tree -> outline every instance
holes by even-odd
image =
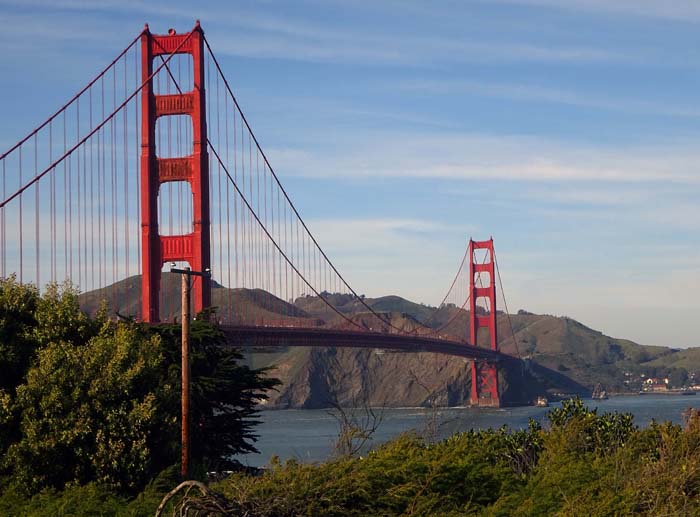
[[[133,492],[179,458],[180,372],[180,327],[175,325],[149,326],[131,320],[109,321],[102,310],[94,320],[80,310],[77,293],[70,285],[49,285],[42,296],[35,288],[19,284],[11,278],[0,281],[0,339],[2,382],[0,389],[0,467],[29,493],[48,487],[63,488],[67,483],[84,484],[94,481],[124,492]],[[252,370],[240,364],[241,354],[226,344],[223,333],[213,325],[198,320],[192,326],[192,420],[195,430],[192,450],[194,462],[209,470],[232,468],[237,464],[231,457],[237,453],[254,451],[257,403],[266,398],[265,391],[275,386],[278,381],[265,378],[265,370]]]
[[[255,438],[254,427],[260,422],[256,420],[258,404],[267,399],[266,391],[272,389],[279,384],[278,380],[265,377],[266,369],[252,369],[240,364],[242,356],[238,350],[228,345],[221,330],[200,318],[192,322],[190,339],[191,351],[191,423],[194,438],[191,448],[193,462],[210,471],[230,470],[240,465],[232,457],[237,454],[257,451],[254,446]],[[161,325],[153,328],[153,332],[160,336],[164,343],[169,364],[168,383],[178,387],[178,396],[170,399],[170,413],[179,415],[179,405],[181,330],[178,325]]]
[[[9,444],[19,439],[19,419],[14,401],[16,388],[25,380],[28,370],[35,361],[37,351],[50,342],[66,340],[70,342],[83,344],[99,330],[100,323],[104,318],[104,311],[100,311],[96,320],[91,320],[79,310],[78,293],[69,283],[59,284],[52,283],[47,286],[43,295],[32,285],[18,283],[14,275],[0,280],[0,373],[0,454],[2,458]]]
[[[671,368],[668,375],[669,383],[672,388],[680,388],[686,385],[688,381],[688,373],[686,369],[682,368]]]
[[[159,337],[150,335],[134,323],[118,323],[106,322],[99,333],[84,346],[64,341],[53,342],[38,351],[37,364],[30,369],[25,383],[18,388],[16,404],[20,414],[21,438],[10,446],[7,457],[16,480],[31,493],[45,486],[61,487],[70,481],[80,484],[96,481],[124,490],[134,489],[143,485],[160,465],[154,464],[153,458],[158,450],[168,446],[169,428],[173,426],[173,417],[163,410],[159,403],[176,388],[161,384],[163,364],[163,351]]]
[[[0,390],[11,391],[20,383],[26,371],[38,345],[33,332],[37,325],[36,313],[39,297],[38,290],[32,286],[19,284],[16,280],[16,276],[12,275],[8,278],[0,278],[0,373]]]

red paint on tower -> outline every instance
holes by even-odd
[[[204,77],[204,39],[202,30],[198,22],[191,33],[177,34],[171,30],[168,35],[152,35],[147,27],[141,35],[142,59],[142,77],[145,82],[153,73],[153,58],[171,53],[190,54],[193,59],[193,91],[171,95],[154,95],[153,80],[148,81],[142,92],[141,194],[142,260],[142,319],[146,322],[159,322],[159,297],[161,270],[164,263],[170,261],[186,261],[194,271],[203,271],[210,268],[210,255],[209,186]],[[193,230],[190,234],[161,237],[158,228],[157,200],[160,184],[170,181],[184,181],[189,182],[193,195]],[[156,150],[156,118],[173,115],[187,115],[191,117],[193,126],[193,155],[172,159],[158,158]],[[195,313],[211,305],[211,293],[210,280],[204,277],[192,287]]]
[[[498,352],[498,344],[496,318],[496,300],[495,267],[493,240],[492,238],[487,241],[475,241],[470,238],[468,251],[469,259],[469,296],[470,342],[472,346],[477,346],[477,340],[480,329],[488,329],[491,350]],[[472,378],[470,404],[476,406],[500,407],[500,402],[498,387],[498,371],[495,363],[487,361],[480,361],[474,360],[472,364]],[[478,314],[477,309],[477,300],[480,298],[487,300],[488,314]],[[475,250],[486,250],[488,255],[482,263],[478,263],[475,258]],[[476,280],[480,273],[487,273],[489,277],[489,285],[485,286],[481,282],[477,287]]]

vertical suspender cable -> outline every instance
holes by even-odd
[[[124,272],[124,277],[127,278],[130,276],[130,266],[129,262],[130,258],[129,217],[129,168],[128,159],[129,155],[128,134],[128,109],[125,108],[123,112],[123,145],[124,149],[123,156],[124,191],[123,189],[124,201],[124,242],[125,248],[124,263],[125,267]],[[127,84],[128,80],[127,67],[127,59],[124,57],[124,72],[123,93],[125,100],[128,95]],[[126,287],[124,291],[125,299],[127,295]],[[127,309],[125,302],[123,310]]]
[[[1,263],[0,272],[3,278],[7,278],[7,249],[6,244],[7,240],[6,231],[7,233],[6,218],[6,210],[4,206],[0,210],[0,259]],[[2,163],[2,198],[5,199],[7,186],[6,181],[6,160],[4,157],[0,160]]]
[[[268,214],[267,191],[267,182],[265,166],[263,164],[262,178],[263,176],[263,201],[264,223],[266,228],[268,228]],[[266,273],[266,289],[268,292],[272,292],[270,285],[270,269],[268,261],[269,249],[269,240],[266,239],[264,242],[264,262],[265,266],[264,269]]]
[[[82,248],[81,241],[82,237],[81,232],[82,227],[81,198],[82,193],[81,188],[81,173],[80,150],[76,154],[76,187],[77,211],[76,215],[77,233],[77,259],[78,261],[77,282],[80,287],[83,287],[82,282],[83,267],[82,260]],[[78,98],[76,104],[76,141],[80,141],[80,98]]]
[[[19,244],[20,261],[19,265],[20,277],[20,284],[24,281],[23,275],[24,271],[24,249],[23,245],[24,239],[23,231],[24,227],[23,200],[23,195],[20,195],[19,206]],[[22,154],[23,146],[20,146],[19,151],[19,174],[20,184],[22,183],[23,169],[23,165]]]
[[[233,287],[231,283],[231,239],[230,216],[230,207],[231,203],[229,182],[226,182],[226,193],[225,197],[226,213],[226,230],[227,252],[226,267],[227,277],[228,299],[228,304],[229,320],[232,308],[232,299],[231,295]],[[224,104],[224,111],[226,151],[226,161],[227,167],[230,167],[230,156],[229,149],[230,145],[229,136],[228,99],[225,97]]]
[[[255,281],[254,283],[255,270],[253,248],[253,229],[252,218],[250,214],[248,214],[248,226],[249,246],[250,274],[250,289],[254,299],[254,295]],[[248,179],[249,191],[251,202],[253,198],[252,194],[253,190],[252,181],[252,155],[251,138],[248,134]]]
[[[117,205],[117,175],[116,154],[117,138],[116,117],[113,117],[110,124],[111,130],[111,155],[111,184],[112,240],[112,285],[113,311],[118,310],[118,295],[116,283],[118,279],[118,254],[117,215],[116,211]],[[113,75],[112,96],[113,101],[112,108],[113,112],[116,108],[116,72],[113,68],[112,77]]]
[[[24,282],[23,281],[23,192],[19,197],[19,258],[20,256],[19,265],[19,273],[20,283]],[[22,145],[19,148],[19,184],[22,185]]]
[[[135,180],[134,184],[138,186],[140,178],[140,166],[138,156],[140,137],[140,128],[139,111],[138,107],[141,103],[140,96],[143,94],[141,89],[138,86],[139,69],[138,64],[138,53],[134,50],[134,82],[137,87],[134,91],[138,91],[134,105],[134,152],[135,158],[134,162]],[[137,197],[136,206],[136,220],[139,225],[136,237],[137,245],[137,271],[139,275],[142,273],[141,256],[141,230],[140,226],[141,216],[141,204]],[[141,312],[140,306],[137,312]]]
[[[223,266],[224,268],[223,255],[223,240],[222,231],[223,227],[222,220],[222,211],[221,165],[218,163],[217,170],[218,205],[217,207],[218,215],[218,233],[219,255],[219,278],[222,283],[223,281],[224,275]],[[220,104],[220,82],[219,77],[217,74],[216,87],[216,120],[217,142],[217,148],[220,148],[221,135]]]
[[[234,251],[235,273],[234,282],[236,287],[240,287],[239,280],[239,265],[238,242],[238,197],[234,195],[233,200],[234,226]],[[234,181],[238,183],[237,147],[236,118],[235,109],[233,111],[233,155],[234,177]],[[235,310],[239,307],[232,305],[232,315],[235,315]],[[235,303],[235,299],[233,299],[231,304]]]
[[[107,165],[106,157],[107,141],[107,133],[108,127],[106,124],[99,133],[101,136],[100,141],[101,147],[99,151],[99,156],[100,160],[99,171],[101,178],[101,192],[99,196],[100,202],[100,215],[102,231],[101,238],[101,244],[102,248],[100,264],[102,269],[104,286],[108,283],[108,270],[107,263],[108,259],[107,252]],[[101,120],[105,120],[105,93],[104,76],[101,80]]]
[[[83,144],[82,146],[82,178],[83,208],[82,220],[83,234],[83,259],[84,275],[83,273],[84,283],[80,286],[83,291],[88,291],[88,276],[89,272],[88,261],[88,245],[87,241],[88,217],[87,171],[87,145]],[[80,153],[78,153],[78,160],[80,160]],[[92,128],[88,127],[88,133]]]
[[[83,149],[83,164],[81,177],[83,184],[83,201],[82,199],[83,207],[82,223],[83,229],[83,282],[80,286],[81,290],[84,292],[88,290],[88,275],[90,272],[88,265],[87,233],[88,221],[87,209],[88,205],[87,178],[87,142],[81,146]],[[80,160],[80,153],[78,153],[78,160]],[[89,132],[93,127],[88,127]]]
[[[262,236],[259,227],[256,227],[256,242],[255,249],[257,265],[257,269],[256,286],[260,288],[264,289],[262,265]],[[256,196],[255,198],[256,202],[254,206],[256,214],[261,212],[260,209],[261,204],[260,199],[260,182],[259,159],[259,154],[256,148],[256,167],[255,171],[256,177]]]
[[[0,226],[1,236],[0,240],[1,268],[0,272],[5,279],[7,275],[6,268],[6,231],[5,210],[4,206],[0,211]],[[5,158],[2,158],[2,197],[5,198],[6,192],[6,165]]]
[[[35,185],[35,237],[36,277],[36,285],[38,289],[41,289],[40,274],[40,266],[39,223],[39,181]],[[34,163],[35,175],[38,171],[38,150],[37,137],[35,132],[34,139]]]
[[[95,213],[94,215],[96,202],[94,190],[94,144],[95,142],[94,137],[90,139],[90,158],[89,162],[90,178],[90,242],[91,268],[91,289],[94,289],[101,286],[95,286],[95,255],[94,251],[95,243]],[[89,90],[89,111],[88,115],[89,127],[93,129],[93,106],[92,87]]]
[[[68,254],[68,248],[69,244],[68,235],[68,214],[69,206],[67,205],[68,193],[69,189],[68,186],[67,163],[68,160],[63,160],[63,173],[64,193],[63,191],[64,221],[63,227],[64,233],[63,245],[64,253],[64,276],[68,278],[69,259]],[[63,115],[63,148],[64,154],[67,150],[66,131],[66,114],[64,110]]]
[[[244,306],[246,309],[246,317],[247,315],[247,309],[249,306],[247,294],[249,261],[247,250],[247,218],[245,208],[241,203],[241,235],[242,279],[243,294]],[[243,125],[241,122],[241,128],[239,144],[240,150],[240,166],[242,181],[242,189],[245,193],[246,183],[245,164],[244,153],[245,149],[244,140]]]

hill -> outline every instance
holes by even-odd
[[[601,383],[611,392],[637,392],[644,375],[672,376],[676,383],[686,382],[700,367],[700,349],[677,350],[663,347],[643,346],[628,340],[609,337],[570,318],[520,312],[516,314],[498,314],[497,322],[500,350],[515,357],[501,366],[499,380],[503,401],[507,404],[528,404],[539,395],[588,394],[597,383]],[[269,399],[270,407],[326,407],[333,403],[351,405],[367,399],[373,404],[390,406],[461,405],[468,403],[470,380],[470,363],[463,359],[427,353],[404,353],[381,350],[360,350],[330,347],[259,349],[246,353],[246,361],[254,367],[271,367],[271,374],[282,380],[282,386]],[[290,304],[262,290],[228,289],[216,284],[212,288],[213,305],[218,307],[217,319],[225,323],[236,322],[251,323],[263,318],[269,321],[281,316],[294,318],[308,325],[341,327],[348,324],[317,297],[299,297]],[[442,328],[441,335],[459,338],[468,334],[467,312],[454,306],[446,307],[434,315],[434,308],[395,296],[364,299],[364,303],[381,314],[395,327],[412,329],[419,321],[427,321],[432,328]],[[98,309],[100,299],[106,299],[122,315],[136,315],[139,307],[140,285],[138,277],[132,277],[105,289],[81,295],[81,305],[90,313]],[[334,306],[357,323],[374,330],[382,330],[376,318],[354,297],[341,294],[328,294]],[[179,277],[165,273],[162,282],[164,319],[176,318],[179,313]],[[486,347],[487,335],[482,335],[479,344]]]

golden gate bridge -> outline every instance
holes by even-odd
[[[154,35],[147,27],[69,101],[0,156],[0,276],[38,285],[68,280],[84,292],[83,301],[105,300],[113,313],[129,314],[149,324],[170,319],[180,311],[175,282],[166,282],[169,264],[190,266],[197,271],[211,270],[212,278],[196,277],[192,291],[195,312],[216,306],[215,317],[233,346],[334,346],[396,349],[409,352],[428,351],[471,359],[471,405],[499,406],[498,363],[510,357],[500,352],[497,325],[497,284],[506,303],[492,239],[470,242],[442,301],[423,319],[395,317],[374,307],[348,283],[321,247],[287,193],[252,130],[198,21],[191,32]]]

